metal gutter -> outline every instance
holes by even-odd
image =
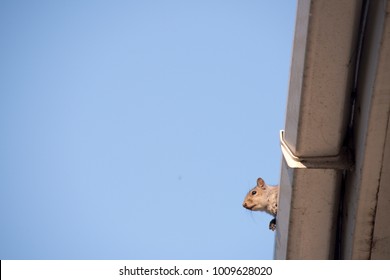
[[[334,257],[340,189],[342,170],[349,170],[353,164],[344,144],[351,108],[350,98],[353,81],[355,49],[362,1],[336,0],[327,1],[309,0],[298,0],[298,7],[290,79],[285,131],[281,135],[283,158],[280,184],[281,188],[279,203],[275,255],[275,259],[329,259]]]
[[[275,254],[275,259],[390,259],[390,230],[388,214],[390,210],[390,0],[337,1],[299,0],[295,33],[285,131],[281,132],[280,138],[283,157],[282,163]]]

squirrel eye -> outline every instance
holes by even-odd
[[[250,194],[254,195],[258,192],[256,191],[252,191],[252,193]]]

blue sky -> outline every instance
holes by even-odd
[[[269,215],[245,210],[241,205],[246,192],[255,185],[257,177],[262,176],[269,184],[278,184],[281,158],[278,135],[284,124],[296,6],[295,1],[228,0],[158,1],[99,1],[7,0],[0,3],[0,259],[273,259],[274,233],[268,230]]]

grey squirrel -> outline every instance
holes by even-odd
[[[270,221],[269,229],[273,231],[276,229],[276,217],[278,205],[279,190],[279,186],[270,186],[266,184],[262,178],[257,178],[257,185],[249,191],[244,200],[243,205],[246,209],[253,211],[262,211],[266,212],[270,214],[275,218]]]

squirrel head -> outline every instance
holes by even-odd
[[[262,203],[265,197],[265,193],[267,188],[263,179],[258,177],[257,181],[257,185],[249,191],[244,200],[243,205],[244,208],[254,211],[259,210],[263,210],[264,206],[263,203]]]

